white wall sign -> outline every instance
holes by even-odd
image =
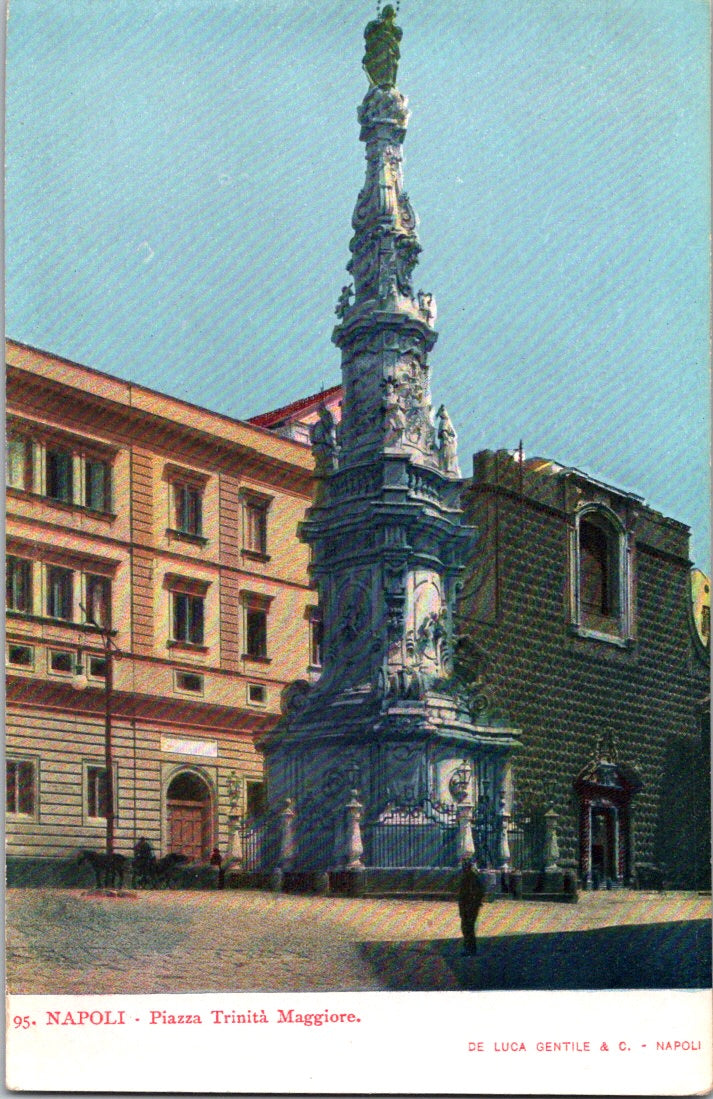
[[[199,740],[161,736],[161,752],[195,756],[218,758],[218,748],[217,741],[211,740]]]

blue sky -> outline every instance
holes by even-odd
[[[434,402],[445,401],[459,434],[460,465],[467,472],[476,449],[524,446],[526,454],[550,457],[644,496],[650,505],[693,526],[693,558],[709,571],[709,318],[708,3],[694,0],[403,0],[398,20],[404,31],[398,83],[414,112],[406,141],[406,186],[419,217],[423,252],[414,282],[437,296],[439,341],[431,357]],[[330,341],[336,299],[346,279],[351,214],[364,172],[355,111],[367,88],[361,66],[363,25],[375,15],[375,4],[340,0],[14,0],[10,7],[7,72],[7,331],[16,339],[241,418],[339,382],[339,354]]]

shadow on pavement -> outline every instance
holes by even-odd
[[[526,934],[478,938],[478,955],[464,956],[462,941],[453,940],[392,943],[372,942],[362,944],[362,954],[388,990],[426,990],[448,989],[513,990],[707,988],[711,986],[711,924],[706,919],[647,925],[634,925],[575,932]]]

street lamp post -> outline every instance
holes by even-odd
[[[104,656],[104,748],[106,784],[106,854],[110,866],[114,853],[115,810],[114,805],[112,723],[113,693],[113,666],[114,658],[120,656],[120,651],[114,642],[109,628],[100,625],[81,607],[87,622],[98,634],[101,639]],[[87,685],[87,677],[82,660],[82,647],[80,642],[77,657],[77,664],[72,686],[78,690],[84,690]]]

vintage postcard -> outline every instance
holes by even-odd
[[[11,0],[7,28],[6,161],[6,803],[7,1081],[10,1090],[173,1093],[694,1094],[711,1089],[709,345],[709,7],[698,0],[454,0],[356,4],[342,0]]]

